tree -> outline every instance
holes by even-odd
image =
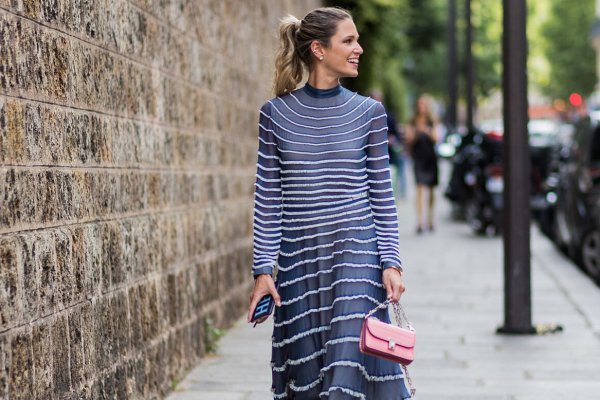
[[[345,81],[344,84],[350,89],[366,94],[375,89],[381,90],[386,98],[387,108],[399,116],[403,115],[405,108],[405,97],[406,87],[403,72],[404,59],[408,47],[407,40],[404,30],[407,25],[407,0],[332,0],[327,3],[332,6],[342,7],[351,11],[360,36],[359,42],[365,50],[360,60],[359,78]]]
[[[549,18],[542,28],[544,39],[546,56],[550,63],[550,78],[548,84],[542,88],[545,93],[555,98],[566,99],[571,92],[578,92],[584,95],[588,95],[594,91],[596,82],[595,63],[595,53],[590,43],[589,35],[595,16],[593,0],[580,0],[576,2],[569,0],[552,0]]]

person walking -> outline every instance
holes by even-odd
[[[414,114],[407,128],[407,138],[413,163],[416,188],[415,194],[417,225],[416,230],[417,234],[421,234],[425,230],[424,219],[425,193],[427,192],[426,202],[427,210],[427,227],[430,231],[434,231],[434,218],[435,188],[438,184],[438,159],[435,147],[437,141],[436,124],[430,109],[427,96],[422,95],[417,100]]]
[[[260,298],[270,292],[276,303],[272,341],[272,389],[274,399],[336,399],[400,400],[410,398],[399,364],[360,353],[358,341],[362,322],[367,312],[388,298],[396,303],[405,289],[399,252],[397,212],[391,185],[388,157],[386,115],[382,104],[346,89],[338,83],[341,77],[356,77],[362,49],[358,42],[359,36],[350,14],[343,9],[326,7],[313,10],[301,20],[288,15],[279,26],[280,46],[275,62],[275,98],[266,102],[260,110],[258,164],[255,189],[253,287],[248,312],[248,322]],[[380,310],[377,318],[389,322],[386,310]],[[308,82],[299,89],[305,69],[308,73]],[[277,285],[272,276],[277,265]]]
[[[400,198],[406,198],[406,185],[407,187],[405,172],[404,145],[404,137],[403,132],[398,129],[398,127],[395,116],[387,109],[388,145],[390,168],[391,166],[392,184],[394,191]],[[371,98],[384,104],[383,95],[379,90],[373,90],[370,94]]]

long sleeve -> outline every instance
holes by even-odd
[[[261,109],[259,121],[259,137],[257,171],[256,175],[253,230],[253,263],[252,272],[254,276],[261,274],[272,274],[279,254],[281,241],[282,197],[280,177],[280,165],[276,141],[270,116],[270,104],[266,103]]]
[[[398,243],[399,241],[397,211],[391,181],[389,162],[387,135],[387,123],[384,107],[379,103],[375,108],[368,138],[367,157],[367,171],[368,175],[370,204],[373,212],[377,238],[377,245],[382,267],[387,268],[395,266],[401,266],[401,262]]]

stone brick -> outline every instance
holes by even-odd
[[[131,348],[133,352],[141,351],[145,342],[144,334],[142,326],[142,318],[145,311],[145,307],[143,307],[139,286],[134,286],[128,289],[129,319],[129,323],[131,343]]]
[[[4,334],[0,334],[0,398],[4,399],[9,397],[9,388],[10,366],[11,363],[10,358],[11,353],[9,344],[8,335]]]
[[[168,378],[171,381],[175,380],[182,372],[183,368],[184,350],[182,337],[183,335],[181,330],[178,330],[171,333],[168,337],[168,348],[169,360],[168,369],[169,373]]]
[[[33,361],[31,337],[29,332],[22,332],[14,335],[11,342],[11,360],[9,380],[9,391],[11,399],[16,399],[29,400],[33,398]]]
[[[32,343],[33,365],[34,376],[33,383],[33,391],[35,394],[35,398],[44,399],[49,399],[53,397],[54,389],[54,370],[55,366],[53,362],[53,351],[56,347],[54,346],[50,327],[47,323],[38,324],[33,327]],[[65,369],[67,366],[60,365],[60,369]]]
[[[92,303],[86,302],[73,315],[73,325],[77,324],[77,314],[79,314],[81,326],[81,334],[83,358],[83,362],[81,374],[86,382],[90,382],[95,379],[99,370],[97,359],[97,349],[100,345],[97,341],[102,338],[98,330],[104,328],[97,319],[97,308]]]
[[[103,287],[102,270],[102,240],[101,231],[98,225],[89,224],[83,227],[83,236],[85,250],[84,261],[82,265],[84,277],[84,292],[87,298],[89,298],[100,293]]]
[[[77,307],[68,317],[69,353],[69,365],[72,389],[77,390],[85,380],[84,369],[85,363],[84,354],[83,331],[83,322],[82,315],[83,307]]]
[[[159,313],[160,307],[158,295],[157,281],[149,281],[147,285],[147,295],[144,300],[146,305],[143,320],[143,327],[147,341],[151,340],[159,335],[162,331],[159,330],[159,323],[162,319]]]
[[[17,30],[13,26],[13,20],[11,19],[3,13],[0,18],[0,88],[4,90],[11,90],[17,87],[17,69],[16,65],[17,53],[17,47],[10,44],[17,42]]]
[[[126,291],[119,291],[111,298],[110,305],[112,318],[113,328],[112,328],[114,344],[114,353],[113,357],[117,359],[122,359],[130,353],[130,331],[128,297]]]
[[[114,285],[118,285],[126,280],[126,272],[124,264],[125,257],[123,248],[124,244],[123,236],[124,232],[120,223],[111,221],[103,224],[101,229],[102,247],[102,274],[104,290],[107,290]]]
[[[13,163],[22,161],[25,153],[25,131],[23,105],[19,102],[14,100],[10,100],[5,102],[0,103],[0,145],[0,160],[7,163]]]
[[[161,341],[147,349],[146,356],[146,370],[148,385],[148,391],[151,393],[158,393],[156,394],[164,393],[169,385],[168,367],[169,356],[167,340],[161,340]]]
[[[75,280],[73,257],[73,250],[72,235],[69,229],[64,228],[62,229],[57,229],[52,232],[54,241],[56,260],[56,264],[54,292],[56,300],[61,308],[71,305],[74,300],[80,300],[81,293],[77,291]]]
[[[22,305],[20,300],[21,296],[21,286],[19,283],[19,277],[20,253],[18,241],[12,236],[7,238],[0,238],[0,331],[3,331],[19,320],[19,315],[21,312]]]
[[[70,346],[69,341],[69,329],[67,317],[61,316],[54,321],[52,328],[52,340],[53,373],[54,395],[58,398],[64,398],[71,391],[71,380],[69,364],[69,350]]]
[[[163,398],[174,383],[204,354],[204,318],[207,308],[216,325],[226,327],[245,309],[252,248],[243,245],[251,237],[252,199],[256,157],[257,109],[269,95],[274,29],[279,17],[289,11],[299,15],[318,2],[312,0],[294,1],[258,0],[252,4],[233,0],[97,0],[0,0],[0,297],[0,398],[46,399]]]
[[[126,364],[127,384],[127,389],[128,393],[133,393],[133,396],[128,397],[134,399],[138,398],[142,399],[148,397],[147,383],[145,369],[145,360],[141,357],[129,359]]]
[[[39,300],[40,314],[45,315],[50,314],[57,309],[60,298],[54,289],[55,285],[59,284],[57,273],[57,263],[54,243],[52,234],[48,232],[44,232],[37,237],[35,246],[32,248],[34,252],[34,256],[39,266]]]
[[[22,298],[23,304],[23,319],[26,321],[32,321],[38,318],[40,309],[39,290],[40,263],[37,254],[39,235],[33,234],[23,234],[18,236],[20,255],[20,262],[22,270],[23,294]]]
[[[95,347],[93,351],[95,360],[95,364],[97,371],[102,371],[110,367],[115,359],[114,326],[111,313],[110,298],[103,298],[94,304],[92,315],[94,322],[94,331],[89,335],[94,337],[90,339]]]

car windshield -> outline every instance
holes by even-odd
[[[558,125],[555,121],[547,119],[535,119],[529,121],[528,126],[528,130],[529,142],[531,146],[547,146],[552,144],[556,138],[558,131]]]

